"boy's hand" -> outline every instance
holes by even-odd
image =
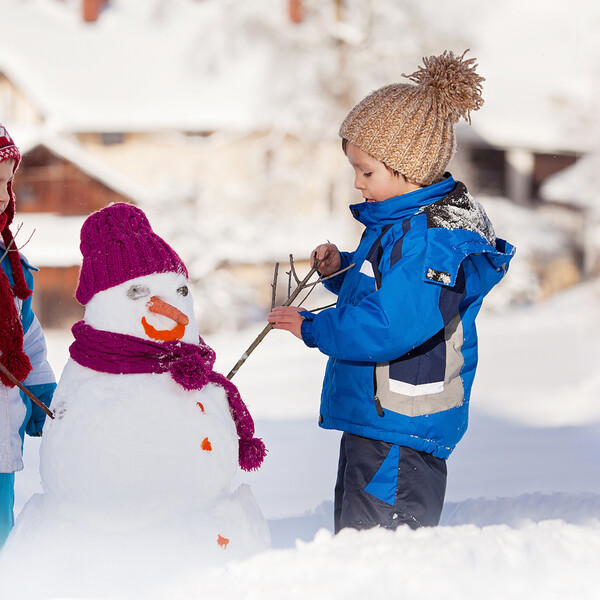
[[[340,270],[341,264],[341,255],[336,245],[329,243],[320,245],[314,249],[311,255],[311,267],[316,267],[322,276],[328,276]]]
[[[286,330],[290,332],[300,339],[302,339],[301,332],[301,328],[303,317],[298,313],[306,311],[306,308],[291,306],[282,306],[278,307],[275,307],[268,316],[268,322],[273,324],[274,329],[279,329]]]

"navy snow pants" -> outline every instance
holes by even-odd
[[[436,526],[439,522],[445,494],[447,470],[446,461],[430,454],[403,446],[343,433],[341,441],[339,465],[335,492],[334,521],[335,533],[346,527],[357,529],[366,529],[378,526],[393,529],[406,523],[413,529],[423,526]]]

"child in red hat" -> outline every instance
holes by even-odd
[[[31,308],[31,298],[33,283],[31,271],[35,270],[19,252],[12,234],[9,228],[14,217],[15,205],[13,190],[13,178],[21,157],[19,150],[2,124],[0,124],[0,232],[2,236],[0,249],[0,362],[18,381],[22,383],[45,404],[49,405],[56,385],[54,375],[46,357],[46,344],[41,327]],[[46,415],[40,407],[32,405],[30,399],[0,370],[0,549],[4,543],[13,525],[14,487],[14,472],[23,469],[22,452],[24,431],[33,436],[40,436]]]

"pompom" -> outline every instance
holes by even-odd
[[[253,438],[249,439],[239,439],[239,464],[242,470],[248,471],[257,470],[261,465],[267,453],[266,447],[260,438]]]
[[[482,82],[486,80],[475,72],[477,65],[475,58],[464,60],[465,54],[470,50],[466,50],[460,57],[450,51],[446,51],[440,56],[423,57],[423,66],[410,75],[402,75],[418,85],[429,89],[434,95],[441,109],[445,111],[449,118],[456,122],[462,117],[470,124],[470,111],[480,109],[484,102],[482,96]]]
[[[17,351],[3,355],[0,360],[9,372],[20,382],[24,381],[32,370],[32,366],[29,357],[22,351]],[[0,380],[3,385],[11,388],[15,386],[15,385],[4,373],[0,372]]]
[[[239,450],[238,461],[241,468],[245,471],[256,471],[261,465],[267,454],[267,450],[263,442],[260,438],[252,438],[248,440],[244,440],[240,439],[239,444]]]
[[[210,382],[210,372],[207,372],[203,365],[198,359],[197,355],[190,355],[181,358],[173,362],[169,367],[169,371],[173,380],[185,389],[189,391],[203,388],[206,384]]]
[[[19,298],[24,301],[28,299],[32,294],[32,290],[28,288],[28,287],[23,277],[17,277],[15,284],[13,287],[13,293]]]

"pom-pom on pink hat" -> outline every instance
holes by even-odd
[[[75,296],[79,303],[85,306],[95,294],[135,278],[157,273],[175,272],[183,274],[188,278],[188,272],[183,262],[174,250],[160,237],[153,231],[144,213],[137,207],[124,203],[115,203],[90,215],[83,224],[80,236],[80,248],[83,258],[78,285]]]

